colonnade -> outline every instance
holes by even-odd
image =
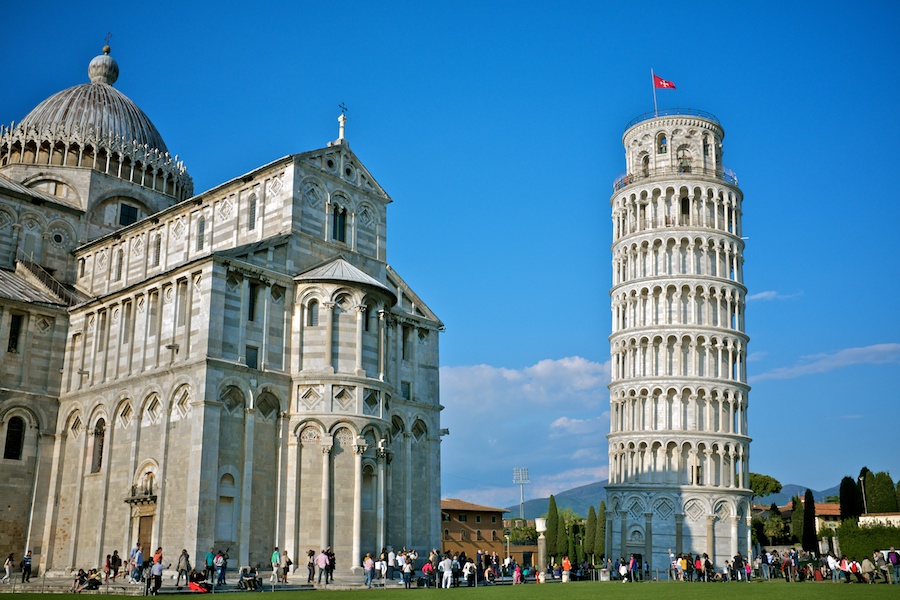
[[[676,275],[717,277],[737,282],[742,280],[743,259],[741,246],[735,240],[715,237],[673,235],[636,241],[630,244],[618,246],[613,253],[613,287],[639,278]]]
[[[749,485],[749,470],[747,459],[750,450],[746,444],[737,442],[680,442],[655,439],[610,446],[610,467],[609,484],[656,483],[679,485],[708,486],[743,489]]]
[[[614,334],[622,330],[663,325],[694,325],[725,328],[742,331],[744,327],[744,317],[745,303],[743,290],[738,288],[688,280],[676,282],[650,283],[612,293],[612,330]]]
[[[627,235],[669,227],[682,226],[723,231],[740,236],[741,207],[739,197],[731,190],[719,186],[703,187],[649,185],[630,189],[613,200],[613,238],[614,242]]]
[[[746,336],[697,334],[693,332],[681,333],[668,333],[641,335],[626,338],[619,336],[611,341],[611,381],[615,382],[628,378],[667,377],[693,377],[714,378],[727,381],[746,381],[747,345]]]
[[[611,403],[610,425],[611,433],[630,432],[639,433],[657,431],[688,431],[729,435],[747,435],[747,400],[745,392],[739,389],[701,388],[697,389],[655,388],[651,391],[643,389],[635,396],[616,389],[611,392]]]

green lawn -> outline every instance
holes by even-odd
[[[225,597],[231,600],[310,600],[361,600],[364,596],[375,600],[475,600],[475,595],[480,600],[557,600],[563,597],[567,600],[626,600],[724,600],[752,599],[757,600],[816,600],[838,598],[858,599],[883,598],[900,599],[900,586],[852,584],[833,584],[829,582],[788,584],[782,581],[743,583],[714,583],[710,584],[666,582],[629,583],[611,582],[575,582],[564,585],[558,583],[539,585],[481,587],[477,588],[455,588],[448,590],[423,589],[409,590],[402,589],[343,591],[277,592],[273,597],[270,592],[258,597],[251,593],[231,593]],[[15,600],[37,598],[41,594],[16,594]],[[80,595],[54,595],[54,598],[85,598]],[[171,598],[187,598],[182,594]],[[211,600],[212,595],[205,595],[206,600]]]

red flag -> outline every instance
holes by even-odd
[[[654,88],[671,89],[676,89],[675,83],[663,79],[654,74],[653,77]]]

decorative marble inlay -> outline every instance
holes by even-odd
[[[378,393],[376,390],[367,390],[365,395],[364,406],[365,415],[377,415],[378,413],[379,402]]]
[[[267,183],[267,194],[274,196],[278,196],[284,188],[282,177],[279,176],[274,178]]]
[[[362,225],[368,228],[372,226],[374,220],[370,210],[368,207],[363,207],[359,214],[359,220]]]
[[[321,393],[316,390],[315,388],[309,387],[300,395],[300,400],[303,406],[311,410],[320,404],[322,397]]]
[[[52,320],[46,319],[48,318],[41,316],[36,322],[36,327],[38,332],[46,334],[52,327]]]
[[[307,427],[303,429],[300,435],[300,440],[303,445],[319,444],[321,440],[321,432],[317,428],[313,427]]]
[[[228,198],[227,198],[217,204],[217,209],[218,219],[225,220],[229,219],[233,211],[233,202]]]
[[[183,234],[184,234],[185,230],[185,226],[183,218],[178,218],[175,223],[172,227],[172,231],[173,235],[176,239],[180,239]]]
[[[142,236],[138,236],[133,239],[131,247],[131,252],[133,256],[139,258],[143,255],[144,247],[144,242]]]
[[[126,404],[122,409],[119,415],[119,424],[122,429],[127,428],[131,419],[133,415],[133,412],[130,405]]]
[[[309,206],[313,208],[317,208],[321,206],[322,200],[322,196],[319,190],[314,186],[310,186],[306,191],[303,196],[305,201]]]
[[[97,262],[98,266],[101,270],[105,270],[107,266],[108,260],[108,253],[106,249],[101,249],[97,256]]]
[[[341,387],[339,388],[335,388],[334,399],[338,407],[343,410],[348,410],[352,408],[354,403],[353,391],[347,388]]]

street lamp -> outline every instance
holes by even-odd
[[[858,480],[860,485],[861,490],[864,503],[864,511],[866,515],[868,512],[867,507],[867,503],[865,491],[865,476],[860,476]]]

